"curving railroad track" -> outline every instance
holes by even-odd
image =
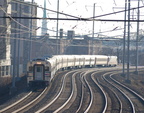
[[[16,113],[24,111],[22,110],[29,108],[27,107],[31,105],[35,103],[33,102],[36,102],[45,92],[46,94],[47,88],[46,86],[46,88],[38,89],[34,91],[32,91],[26,95],[26,96],[12,104],[0,110],[0,113]]]
[[[81,69],[73,70],[59,74],[57,76],[53,82],[49,87],[48,89],[45,89],[46,92],[42,94],[42,91],[32,92],[24,99],[19,100],[14,106],[14,104],[10,107],[5,108],[5,111],[0,111],[5,113],[7,112],[11,112],[15,113],[20,112],[30,112],[41,113],[46,112],[51,113],[49,112],[58,113],[67,113],[71,112],[80,113],[143,113],[144,111],[144,95],[143,95],[136,90],[129,87],[125,85],[118,81],[119,76],[118,76],[120,72],[121,73],[120,69],[116,68],[91,68],[87,69]],[[35,100],[36,97],[37,99],[40,94],[39,99]],[[33,103],[31,104],[28,103]],[[22,107],[25,106],[24,108]]]

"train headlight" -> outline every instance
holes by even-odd
[[[40,62],[36,62],[36,64],[43,64]]]

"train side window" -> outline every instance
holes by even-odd
[[[45,71],[49,71],[49,67],[45,67]]]
[[[33,69],[33,67],[31,66],[29,66],[29,71],[32,71]]]

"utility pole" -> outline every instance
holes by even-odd
[[[123,44],[123,76],[125,76],[125,47],[126,33],[126,18],[127,10],[126,12],[127,8],[127,0],[125,0],[125,7],[124,20],[125,20],[124,23],[124,31]]]
[[[58,51],[58,44],[59,46],[58,41],[58,35],[59,23],[59,19],[58,21],[59,17],[59,0],[57,0],[57,27],[56,38],[57,42],[56,47],[56,52],[57,56],[59,52]]]
[[[131,2],[130,4],[131,0],[128,0],[128,34],[127,47],[127,77],[126,81],[129,82],[130,82],[129,73],[130,57],[130,8]]]
[[[16,48],[17,42],[16,44],[16,39],[14,39],[13,44],[13,52],[12,63],[13,67],[12,72],[13,70],[12,77],[12,85],[10,89],[10,92],[8,93],[13,94],[17,89],[15,85],[16,71],[16,55],[17,51],[16,53]],[[14,24],[15,30],[14,29],[15,33],[14,37],[16,38],[17,34],[17,29],[16,31],[17,25],[17,23]],[[15,6],[16,8],[16,12],[18,8],[18,3],[17,2]],[[17,13],[14,15],[17,16]],[[17,19],[16,20],[17,22]]]
[[[16,49],[18,49],[18,53],[17,64],[17,77],[15,78],[19,79],[19,74],[20,60],[20,50],[21,52],[20,47],[21,49],[20,44],[20,34],[21,30],[20,32],[21,27],[22,26],[18,25],[19,31],[18,38],[18,42],[17,40],[18,44],[18,48]],[[17,5],[19,6],[17,11],[19,11],[18,14],[20,18],[21,16],[22,5],[21,4]],[[19,23],[21,23],[21,19],[19,19]]]
[[[97,3],[94,3],[93,8],[93,21],[92,34],[92,40],[95,40],[94,39],[94,28],[95,24],[94,26],[95,22],[94,20],[95,14],[95,4]],[[94,47],[94,42],[92,41],[92,54],[94,53],[93,50],[94,52],[94,48],[93,45]]]
[[[32,31],[33,19],[31,19],[30,28],[30,44],[29,48],[30,46],[29,55],[29,60],[30,62],[32,51]],[[31,12],[31,17],[33,17],[33,4],[34,0],[32,0],[31,10],[30,14]]]
[[[138,19],[137,24],[137,31],[136,44],[136,67],[135,74],[138,74],[138,62],[139,60],[138,55],[139,57],[138,52],[138,47],[139,33],[139,24],[140,12],[139,8],[140,4],[139,0],[138,1],[138,8],[137,21]]]
[[[95,20],[94,22],[95,12],[95,4],[94,2],[93,11],[93,21],[92,34],[92,38],[94,38],[94,28]]]
[[[44,19],[42,21],[42,27],[41,34],[43,37],[46,33],[47,35],[47,21],[48,20]],[[47,18],[46,5],[46,0],[44,0],[44,5],[43,14],[43,18]]]

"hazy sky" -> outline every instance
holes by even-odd
[[[122,10],[124,10],[125,0],[59,0],[59,11],[67,14],[79,17],[86,18],[93,17],[93,8],[95,2],[95,16],[97,16],[114,12],[115,11],[116,12]],[[122,35],[123,33],[123,23],[121,22],[105,22],[95,21],[95,33],[99,33],[100,36],[101,35],[106,35],[111,36]],[[91,21],[59,21],[59,29],[62,28],[63,28],[65,32],[68,30],[74,30],[75,32],[75,34],[81,34],[83,35],[92,33],[92,28],[93,22]],[[103,16],[95,19],[124,19],[124,13],[118,13],[120,14],[115,14],[107,16]],[[47,9],[57,11],[57,2],[58,0],[46,0],[47,4],[46,3]],[[47,32],[51,35],[56,35],[56,33],[54,32],[49,31],[52,30],[56,31],[56,21],[54,20],[48,20],[48,29],[51,29]],[[57,14],[49,11],[47,11],[47,17],[52,18],[56,18],[57,16]],[[34,0],[37,4],[43,7],[44,1],[45,0]],[[131,31],[136,31],[136,23],[132,23],[131,26]],[[137,1],[132,1],[131,4],[131,8],[136,7],[137,7]],[[137,19],[136,14],[137,14],[137,10],[133,11],[131,11],[131,15],[134,15],[133,18]],[[38,9],[38,16],[41,17],[42,17],[43,13],[42,9]],[[63,15],[62,16],[60,13],[59,18],[70,18],[70,17]],[[38,21],[38,26],[41,26],[41,21]],[[142,29],[143,25],[144,24],[140,24],[140,29]],[[140,2],[140,6],[143,6],[142,2]],[[24,0],[27,1],[32,1],[30,0]],[[109,31],[111,32],[106,32],[104,31]],[[100,33],[101,32],[105,32],[105,33]],[[98,36],[97,34],[94,36]],[[140,17],[143,18],[143,17],[144,16]],[[37,31],[40,32],[40,31],[41,30]]]

